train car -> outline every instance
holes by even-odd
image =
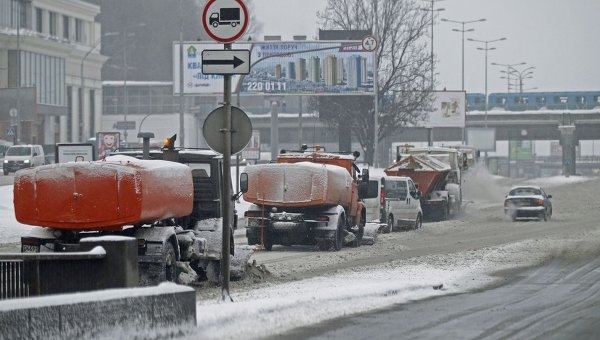
[[[588,110],[600,107],[600,91],[568,91],[564,92],[539,92],[491,93],[488,97],[488,109],[502,109],[510,111],[538,110],[542,109],[555,110]]]
[[[481,93],[467,93],[466,96],[466,110],[469,111],[484,111],[485,109],[485,94]]]

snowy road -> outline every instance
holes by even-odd
[[[578,256],[600,249],[600,212],[596,198],[600,188],[600,179],[570,178],[541,179],[537,181],[553,195],[554,215],[550,222],[527,221],[505,222],[502,210],[503,197],[513,182],[481,175],[471,179],[465,190],[465,197],[474,199],[464,215],[450,221],[425,223],[422,230],[379,235],[375,245],[343,249],[339,252],[321,252],[309,247],[274,247],[272,252],[256,252],[253,256],[257,263],[265,265],[272,275],[266,280],[247,280],[232,283],[231,288],[234,303],[220,303],[220,288],[198,288],[198,325],[196,334],[206,338],[263,338],[281,335],[295,329],[310,327],[317,323],[369,312],[430,297],[473,291],[501,282],[502,276],[495,275],[499,271],[512,271],[542,264],[551,258],[566,256]],[[432,288],[442,283],[444,288],[437,290]]]
[[[600,190],[600,180],[581,177],[540,179],[534,182],[543,186],[553,195],[554,215],[550,222],[524,221],[512,223],[504,220],[502,210],[502,200],[512,182],[480,173],[468,179],[464,191],[465,198],[474,200],[463,215],[450,221],[425,223],[421,230],[379,235],[375,245],[356,248],[345,248],[338,252],[321,252],[311,247],[287,247],[275,246],[271,252],[256,251],[251,258],[259,265],[264,265],[271,273],[266,279],[249,277],[241,281],[231,283],[231,296],[235,302],[221,302],[221,288],[204,286],[197,288],[197,326],[186,335],[190,339],[250,339],[271,337],[324,322],[375,311],[428,298],[479,290],[489,285],[496,285],[502,277],[495,274],[499,271],[521,269],[541,264],[551,258],[585,254],[600,248],[600,212],[597,195]],[[12,186],[0,186],[0,214],[3,222],[0,226],[0,236],[4,243],[18,242],[20,235],[29,227],[17,224],[12,211]],[[236,234],[236,242],[245,241],[242,223]],[[242,201],[236,207],[241,216],[245,208]],[[441,284],[443,289],[433,289]]]

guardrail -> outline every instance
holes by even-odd
[[[102,289],[136,287],[139,282],[138,274],[137,243],[134,238],[107,239],[102,237],[83,239],[81,246],[84,251],[74,252],[28,253],[0,253],[0,300],[6,299],[64,293],[88,291]]]

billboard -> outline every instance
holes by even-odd
[[[466,92],[462,91],[434,91],[434,98],[431,111],[429,113],[429,117],[424,123],[425,127],[429,128],[438,127],[465,127],[465,122]]]
[[[466,134],[466,142],[467,144],[475,147],[479,150],[485,152],[492,151],[496,151],[496,132],[495,128],[468,128],[465,130]]]
[[[243,43],[232,44],[232,49],[245,49],[250,50],[251,69],[248,75],[232,75],[232,93],[244,95],[334,95],[373,94],[373,53],[362,49],[361,41],[267,41],[263,42]],[[202,73],[202,50],[224,49],[222,44],[206,42],[183,42],[183,95],[217,95],[223,92],[223,75],[208,75]],[[180,72],[179,68],[180,44],[176,41],[173,45],[173,88],[175,96],[180,94]]]

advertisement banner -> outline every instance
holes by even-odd
[[[438,127],[465,127],[465,113],[466,93],[463,91],[435,91],[432,111],[429,112],[429,116],[427,121],[425,121],[425,127],[429,128]]]
[[[250,50],[251,73],[244,75],[232,75],[232,94],[251,95],[332,95],[373,94],[373,52],[364,51],[360,41],[328,41],[324,42],[296,41],[267,41],[265,42],[241,43],[232,44],[232,49],[241,50],[245,49]],[[208,75],[202,73],[202,50],[223,49],[223,44],[204,42],[183,42],[183,94],[188,95],[214,95],[223,93],[223,75]],[[180,44],[176,41],[173,45],[173,90],[175,95],[179,95],[180,80],[179,75],[179,58]]]

